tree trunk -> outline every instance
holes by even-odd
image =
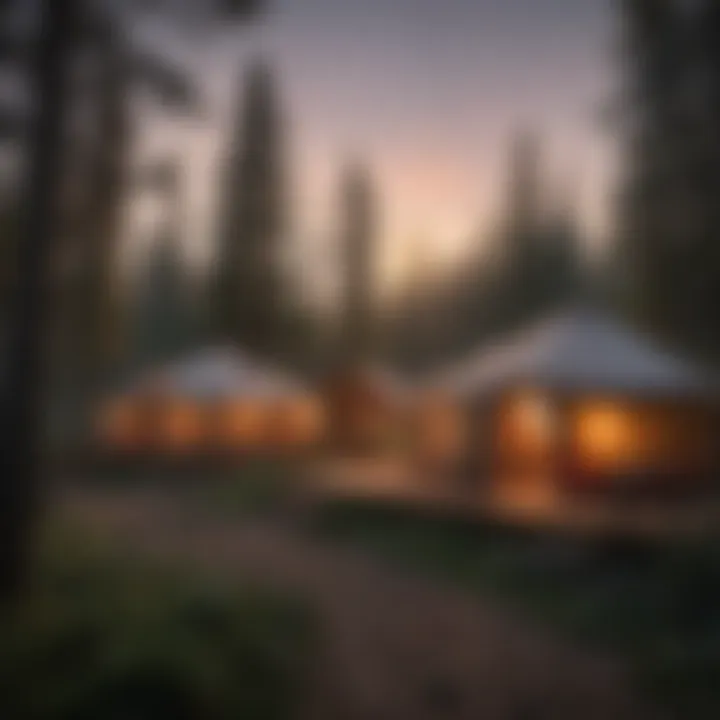
[[[31,556],[35,515],[38,507],[42,424],[44,418],[43,367],[44,344],[47,328],[54,234],[58,223],[58,191],[61,174],[63,141],[67,107],[69,102],[68,75],[78,0],[43,0],[41,7],[41,26],[31,77],[33,98],[35,103],[33,125],[29,139],[25,219],[17,256],[17,283],[10,322],[3,393],[0,486],[0,601],[16,598],[24,585]]]
[[[85,357],[78,358],[81,366],[86,363],[84,378],[89,396],[84,404],[87,412],[96,391],[118,359],[121,334],[116,273],[119,245],[123,229],[123,207],[126,196],[127,170],[132,152],[128,66],[129,60],[120,38],[109,32],[105,51],[98,59],[103,69],[100,73],[98,135],[91,193],[90,222],[85,231],[83,258],[84,271],[87,275],[87,282],[80,312],[85,314],[78,330],[86,337],[78,337],[78,347],[83,349]]]

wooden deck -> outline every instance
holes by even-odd
[[[491,492],[469,486],[463,487],[456,479],[437,477],[421,477],[400,461],[359,461],[349,460],[320,464],[310,469],[302,488],[303,499],[314,506],[343,501],[376,504],[380,507],[400,507],[468,520],[488,521],[518,528],[596,536],[652,540],[699,540],[720,536],[720,498],[699,498],[695,500],[643,502],[618,502],[571,498],[553,492]]]

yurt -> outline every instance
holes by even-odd
[[[280,447],[303,447],[317,441],[323,429],[323,413],[319,400],[301,384],[285,374],[254,361],[233,348],[218,348],[200,351],[178,361],[148,372],[102,407],[99,419],[100,442],[115,450],[178,455],[205,453],[223,454],[268,452]]]
[[[402,450],[406,443],[407,418],[406,413],[410,406],[412,394],[408,384],[395,372],[379,364],[373,363],[364,363],[342,368],[330,374],[324,385],[323,395],[328,415],[328,442],[332,451],[342,454],[369,455],[380,455],[396,453]]]
[[[637,333],[596,310],[580,309],[558,315],[474,355],[435,381],[436,391],[467,412],[469,466],[495,489],[514,494],[555,493],[559,490],[644,492],[660,489],[677,491],[692,490],[712,478],[718,467],[717,441],[719,397],[714,379],[701,369],[662,350]]]

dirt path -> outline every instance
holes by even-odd
[[[429,584],[376,565],[357,553],[323,544],[273,522],[210,521],[167,497],[145,491],[118,495],[75,493],[67,497],[63,509],[84,523],[120,540],[130,548],[170,561],[193,562],[214,571],[301,593],[319,610],[324,624],[323,655],[314,675],[306,716],[309,720],[423,720],[433,718],[485,720],[642,720],[659,717],[637,703],[624,672],[614,663],[582,653],[494,606],[450,589]]]

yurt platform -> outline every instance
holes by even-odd
[[[720,535],[720,497],[708,498],[622,501],[572,497],[550,492],[490,492],[459,483],[457,479],[437,477],[422,477],[400,461],[354,460],[323,463],[310,469],[302,486],[302,499],[311,506],[339,503],[358,503],[389,507],[401,507],[468,521],[490,522],[520,529],[544,530],[555,533],[651,540],[699,540]]]

